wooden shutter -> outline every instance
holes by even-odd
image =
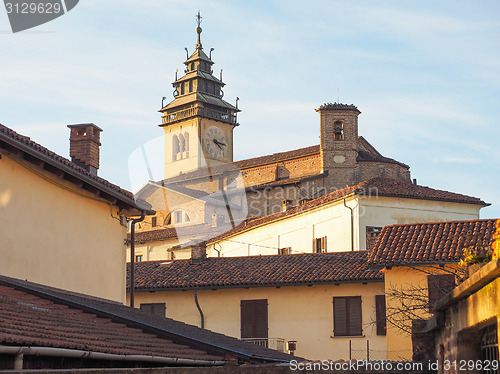
[[[361,297],[349,297],[348,300],[349,325],[349,335],[354,336],[362,336],[362,326],[361,303]]]
[[[333,297],[333,331],[335,336],[344,336],[348,335],[347,332],[347,306],[345,297]]]
[[[376,295],[375,297],[376,311],[376,323],[377,335],[386,335],[386,304],[385,295]]]
[[[452,274],[440,274],[436,275],[428,275],[428,288],[429,310],[431,312],[433,312],[435,303],[443,297],[454,288],[455,284],[455,276]]]
[[[149,313],[164,317],[166,316],[166,304],[164,303],[147,303],[143,304],[140,304],[140,309]]]
[[[334,313],[334,336],[362,336],[362,324],[361,301],[361,297],[333,297]]]
[[[326,253],[327,251],[327,236],[325,236],[324,239],[323,248],[323,252]]]
[[[268,335],[268,306],[267,299],[261,299],[257,300],[241,300],[240,308],[241,310],[241,338],[260,338],[267,339]]]

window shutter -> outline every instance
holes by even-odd
[[[385,295],[376,295],[375,297],[376,309],[376,321],[377,335],[386,335],[386,310]]]
[[[361,303],[361,297],[354,297],[348,298],[349,324],[349,335],[355,336],[362,335],[362,326]]]
[[[146,303],[144,304],[140,304],[140,310],[160,316],[165,317],[166,315],[166,303]]]
[[[267,339],[268,335],[268,306],[267,299],[262,299],[258,300],[241,300],[240,309],[241,307],[241,338],[262,338]]]
[[[316,253],[317,251],[317,241],[314,237],[313,239],[313,253]]]
[[[323,248],[323,252],[325,252],[326,254],[327,250],[327,236],[325,236],[324,239]]]
[[[334,336],[347,336],[347,311],[346,298],[333,298],[334,310]]]

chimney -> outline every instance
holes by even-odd
[[[202,243],[198,243],[191,246],[191,263],[193,264],[197,264],[201,263],[205,260],[207,256],[206,251],[206,242],[200,242]]]
[[[91,122],[90,123],[82,124],[67,125],[70,130],[70,151],[71,161],[89,171],[91,174],[96,175],[99,168],[99,148],[101,144],[100,141],[100,132],[103,130]]]
[[[291,200],[283,200],[282,203],[282,211],[284,212],[290,209],[293,205]]]
[[[211,226],[215,228],[223,225],[225,221],[225,219],[224,215],[213,214],[212,217],[212,222]]]

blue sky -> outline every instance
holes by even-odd
[[[235,160],[317,144],[319,140],[319,118],[314,109],[323,103],[337,101],[357,105],[360,110],[359,132],[383,154],[410,165],[413,178],[423,185],[480,197],[493,205],[482,210],[481,218],[500,217],[499,173],[500,65],[500,2],[496,1],[323,1],[163,0],[82,0],[70,13],[40,27],[16,34],[11,33],[6,13],[0,8],[0,122],[66,157],[69,149],[67,124],[93,122],[103,128],[100,176],[129,189],[127,160],[133,149],[162,134],[159,110],[162,96],[172,99],[172,86],[176,69],[182,72],[186,46],[192,53],[196,40],[195,14],[200,10],[203,18],[202,43],[207,52],[213,46],[214,74],[224,69],[225,99],[232,103],[240,97],[239,127],[235,131]]]

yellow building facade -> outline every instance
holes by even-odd
[[[0,244],[0,274],[77,292],[123,302],[125,298],[125,260],[126,216],[141,214],[131,194],[93,175],[85,169],[55,154],[0,124],[0,212],[2,219]]]

